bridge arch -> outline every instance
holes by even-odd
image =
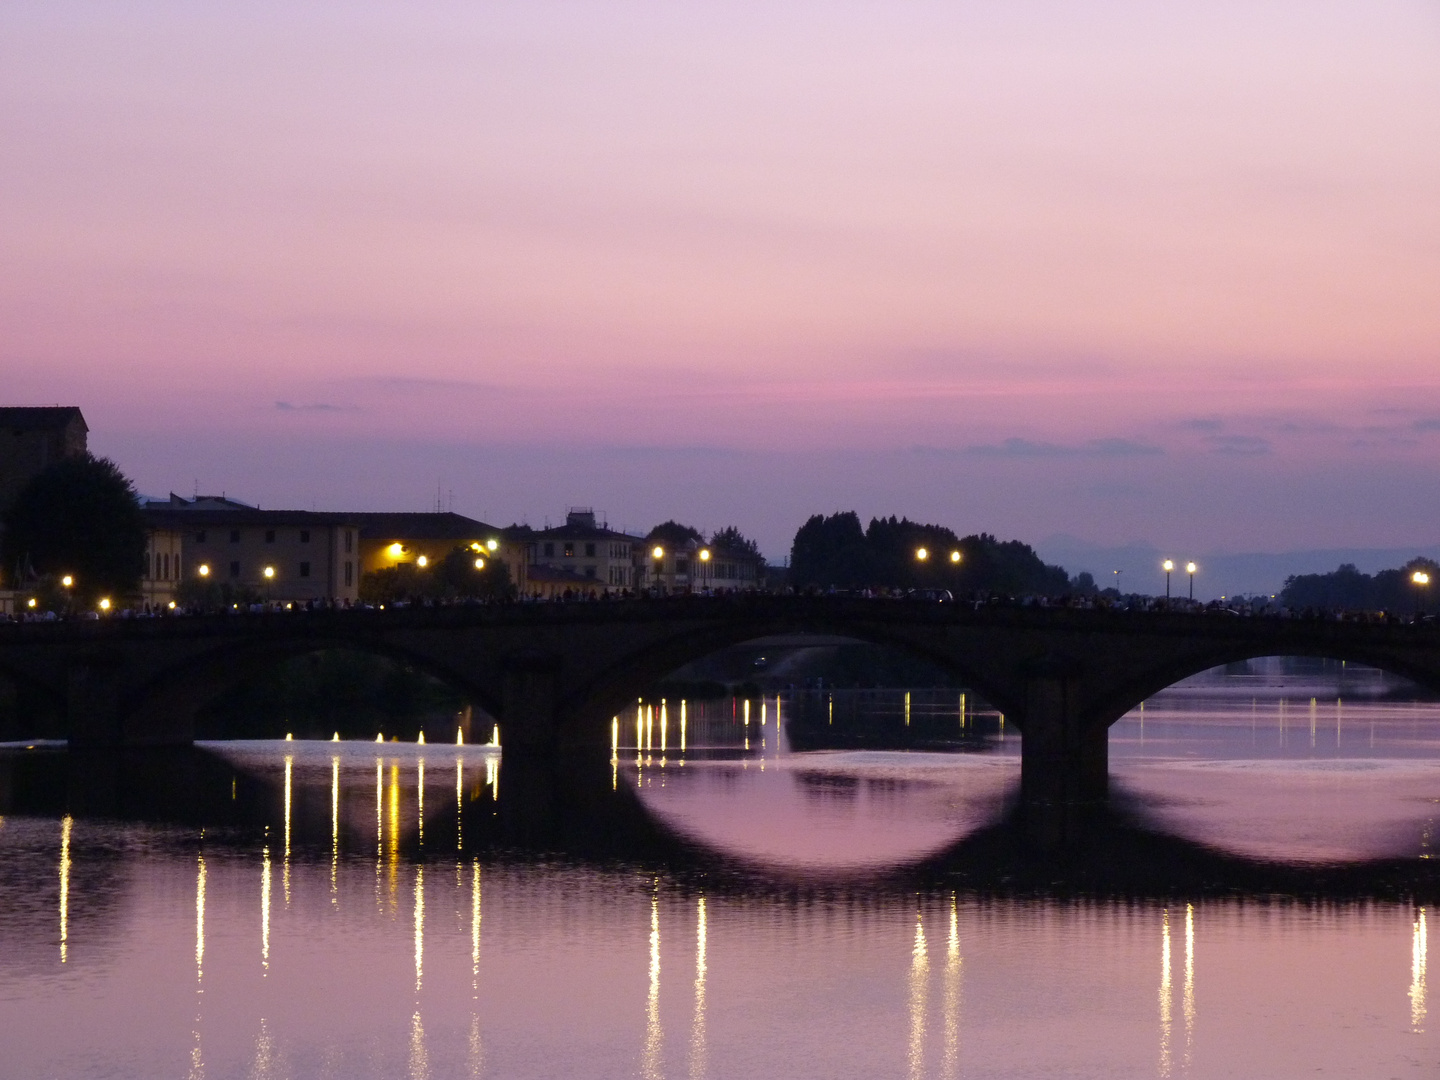
[[[1338,649],[1329,644],[1299,641],[1287,644],[1283,652],[1252,643],[1214,643],[1209,647],[1158,662],[1135,674],[1133,679],[1117,687],[1096,706],[1096,720],[1108,728],[1149,698],[1192,677],[1223,666],[1277,656],[1304,657],[1365,665],[1409,680],[1436,693],[1440,693],[1440,655],[1431,658],[1429,663],[1411,654],[1397,652],[1380,647],[1353,647]]]
[[[885,647],[930,663],[1004,712],[1019,708],[1007,686],[987,672],[983,657],[955,647],[941,636],[930,637],[899,621],[858,621],[852,618],[829,618],[812,611],[799,618],[767,618],[741,619],[682,628],[673,634],[658,636],[618,655],[591,677],[572,686],[560,704],[562,738],[568,743],[589,743],[609,736],[611,718],[634,706],[636,699],[663,677],[688,664],[747,643],[777,637],[813,636]]]
[[[383,637],[338,633],[288,632],[282,626],[276,634],[259,638],[219,641],[209,647],[190,652],[153,671],[136,686],[123,706],[122,723],[127,741],[155,741],[158,733],[163,741],[186,741],[193,736],[195,719],[200,712],[226,694],[292,660],[331,651],[342,651],[387,659],[409,666],[451,688],[472,704],[493,717],[498,712],[500,697],[493,685],[470,677],[424,649],[413,649]],[[128,728],[143,728],[143,735]]]

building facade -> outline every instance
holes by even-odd
[[[644,560],[645,542],[643,538],[611,530],[598,520],[593,509],[579,506],[568,511],[565,525],[545,530],[526,530],[513,534],[517,546],[523,543],[529,568],[526,576],[535,575],[530,589],[523,594],[547,596],[562,594],[566,587],[576,591],[614,593],[644,587],[645,567]],[[538,574],[540,567],[552,572]]]
[[[321,512],[262,510],[220,497],[206,496],[188,500],[172,494],[168,502],[148,502],[142,509],[149,536],[146,586],[141,589],[159,600],[167,591],[172,599],[185,581],[216,586],[246,598],[282,602],[332,601],[355,602],[360,578],[359,527],[351,515]]]

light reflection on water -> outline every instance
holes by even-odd
[[[1311,904],[1273,899],[1017,900],[931,888],[918,893],[853,884],[749,890],[643,868],[484,853],[469,846],[498,810],[498,749],[277,741],[224,748],[247,775],[269,777],[276,801],[265,829],[128,822],[78,815],[0,817],[0,1030],[6,1033],[5,1075],[32,1077],[725,1077],[1036,1076],[1157,1077],[1409,1075],[1440,1052],[1428,1014],[1428,907],[1385,902]],[[995,818],[1016,775],[1015,738],[1000,743],[998,721],[914,691],[909,701],[873,699],[903,729],[971,720],[984,737],[961,753],[850,748],[796,753],[785,735],[805,706],[786,698],[715,707],[657,702],[612,727],[612,783],[631,783],[663,817],[751,860],[818,872],[888,864],[943,845]],[[1229,694],[1188,687],[1160,697],[1118,725],[1111,745],[1116,784],[1153,819],[1207,841],[1299,860],[1326,851],[1421,854],[1435,794],[1440,711],[1432,704],[1331,696],[1310,685],[1292,697]],[[817,700],[823,724],[852,704],[834,694]],[[220,778],[225,800],[238,798],[235,780]]]

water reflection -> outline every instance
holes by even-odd
[[[661,960],[660,911],[657,881],[651,896],[649,946],[649,986],[646,1002],[646,1014],[645,1037],[641,1063],[641,1075],[647,1080],[660,1080],[663,1076],[661,1055],[663,1047],[663,1034],[660,1015],[660,982]]]
[[[958,1075],[959,1061],[959,1036],[962,962],[960,946],[957,897],[953,892],[949,894],[948,917],[949,921],[945,978],[944,1013],[944,1042],[943,1075],[947,1080],[951,1080]]]
[[[915,1080],[924,1076],[927,1002],[929,973],[928,954],[921,915],[917,912],[915,923],[915,934],[911,954],[909,1001],[910,1031],[907,1057],[908,1075]]]
[[[261,950],[262,968],[268,975],[270,948],[270,913],[271,875],[270,850],[268,844],[262,849],[261,866]]]
[[[706,988],[707,962],[706,958],[707,940],[707,922],[706,901],[703,895],[696,900],[696,972],[694,986],[695,999],[690,1052],[690,1075],[697,1080],[707,1075],[706,1024]]]
[[[1171,1075],[1172,1064],[1171,1051],[1172,1019],[1171,940],[1168,908],[1161,910],[1161,959],[1159,1001],[1160,1046],[1159,1050],[1158,1075],[1163,1078]]]
[[[1412,937],[1412,962],[1411,985],[1409,995],[1411,1007],[1411,1030],[1417,1033],[1423,1033],[1427,1013],[1426,992],[1426,970],[1428,949],[1426,931],[1426,909],[1422,906],[1417,911],[1413,926]]]
[[[71,866],[70,846],[73,818],[67,814],[61,821],[61,846],[59,864],[59,941],[60,963],[66,963],[68,958],[69,924],[69,890]]]

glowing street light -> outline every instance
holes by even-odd
[[[74,584],[74,576],[66,574],[61,579],[61,583],[63,587],[68,588],[72,587]]]
[[[1171,595],[1170,576],[1174,568],[1174,564],[1173,560],[1167,559],[1162,562],[1162,569],[1164,570],[1166,578],[1166,599],[1169,600]]]
[[[208,564],[202,564],[198,567],[197,572],[200,577],[208,577],[212,571]]]
[[[708,562],[711,558],[711,552],[707,549],[702,549],[699,553],[699,557],[702,562]]]
[[[400,542],[394,542],[386,548],[387,554],[393,559],[398,559],[403,555],[405,548]]]
[[[652,551],[652,557],[657,560],[663,559],[664,553],[663,548],[657,545]]]
[[[101,598],[98,605],[101,611],[109,612],[111,606],[111,602],[109,598]]]
[[[276,572],[274,566],[266,566],[263,570],[263,575],[267,580],[274,578]]]
[[[953,550],[950,554],[949,559],[952,564],[959,564],[962,560],[962,553],[958,550]]]
[[[418,567],[423,569],[428,566],[428,557],[424,555],[419,555],[416,561]]]
[[[477,570],[483,570],[485,566],[485,558],[476,558],[474,561],[474,568]]]
[[[927,548],[923,547],[916,548],[915,556],[918,561],[923,562],[929,559],[929,553]]]
[[[654,577],[655,575],[655,586],[657,593],[661,587],[661,579],[663,567],[664,550],[662,546],[657,545],[652,550],[651,554],[652,558],[655,562]]]
[[[37,599],[32,597],[28,601],[27,606],[33,609],[33,608],[37,607]]]
[[[498,550],[499,544],[498,540],[493,538],[487,541],[486,546],[492,553]]]
[[[1189,599],[1193,602],[1193,590],[1194,576],[1198,568],[1194,561],[1186,563],[1186,571],[1189,576]]]
[[[1430,581],[1430,576],[1428,572],[1421,570],[1415,570],[1411,576],[1412,583],[1417,587],[1416,600],[1416,613],[1417,618],[1421,612],[1422,604],[1422,590],[1427,587]]]

